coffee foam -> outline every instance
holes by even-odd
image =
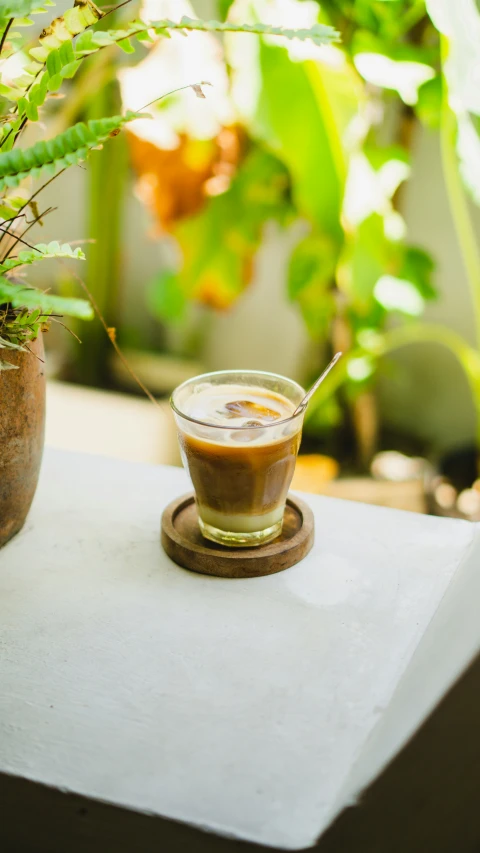
[[[294,404],[282,395],[253,386],[228,384],[222,385],[212,385],[207,382],[195,387],[192,393],[182,403],[182,409],[183,413],[194,419],[213,426],[232,427],[246,427],[251,426],[253,421],[260,426],[267,426],[278,420],[283,420],[288,418],[292,415],[295,408]],[[233,405],[243,402],[250,404],[252,408]],[[232,409],[226,408],[231,403]]]

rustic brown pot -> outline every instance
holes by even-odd
[[[1,351],[2,359],[18,366],[16,370],[0,370],[0,547],[15,535],[23,526],[35,493],[41,464],[44,440],[45,414],[45,378],[43,341],[41,334],[36,341],[30,344],[31,353],[6,350]]]

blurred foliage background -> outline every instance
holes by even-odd
[[[143,18],[179,18],[184,14],[241,22],[255,21],[299,27],[319,22],[334,26],[340,35],[337,43],[321,48],[309,42],[284,42],[274,37],[190,33],[139,46],[133,53],[106,50],[85,63],[62,100],[57,101],[46,118],[48,132],[57,132],[73,121],[140,108],[164,92],[204,80],[206,99],[196,99],[191,91],[179,92],[151,107],[155,121],[134,121],[126,134],[89,160],[87,173],[71,177],[64,193],[76,201],[61,210],[69,235],[89,239],[86,283],[132,364],[156,394],[167,394],[179,378],[204,368],[256,367],[288,372],[307,386],[334,350],[342,349],[349,355],[316,397],[306,424],[306,448],[326,449],[356,471],[367,467],[376,449],[390,447],[427,452],[435,445],[435,432],[398,419],[394,430],[378,410],[378,383],[416,385],[417,359],[395,362],[385,356],[412,344],[442,345],[457,359],[467,380],[474,406],[465,430],[449,431],[452,446],[475,430],[473,412],[480,416],[480,261],[470,201],[480,201],[480,147],[478,138],[480,14],[474,0],[334,0],[196,0],[145,0],[109,15],[108,27],[116,26],[141,5]],[[412,170],[412,156],[420,128],[441,141],[443,181],[463,260],[451,288],[469,296],[472,325],[464,337],[448,323],[428,323],[421,319],[429,302],[437,299],[437,253],[408,232],[403,210]],[[132,388],[98,322],[76,328],[83,346],[51,334],[52,361],[59,376],[102,388]],[[77,287],[62,271],[58,287],[67,296]],[[236,317],[234,323],[218,324],[217,315]],[[406,392],[407,405],[416,406],[419,398]],[[435,382],[442,388],[440,355]],[[259,287],[264,297],[250,296]]]

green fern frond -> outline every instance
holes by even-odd
[[[85,259],[85,255],[79,247],[73,248],[68,244],[61,244],[56,241],[53,241],[48,244],[38,244],[32,249],[20,251],[17,257],[8,259],[0,263],[0,275],[17,267],[32,264],[39,260],[53,259],[58,258]]]
[[[309,28],[297,29],[278,27],[260,23],[250,24],[235,24],[229,21],[223,22],[197,20],[184,16],[178,24],[170,21],[162,22],[156,22],[153,26],[156,31],[175,29],[187,31],[192,30],[214,32],[253,33],[253,34],[279,36],[290,40],[297,39],[302,41],[310,40],[319,46],[330,43],[338,38],[338,32],[333,28],[326,25],[316,24]]]
[[[74,298],[67,298],[48,294],[36,288],[15,284],[0,276],[0,302],[9,304],[14,308],[24,308],[28,310],[37,309],[41,310],[44,315],[48,315],[52,313],[67,315],[85,320],[92,319],[94,315],[92,307],[86,300]]]
[[[150,117],[145,115],[128,111],[124,116],[114,116],[90,121],[86,124],[81,122],[74,125],[66,131],[47,141],[41,141],[26,149],[16,149],[0,154],[0,190],[16,187],[25,178],[29,176],[36,178],[43,174],[54,175],[58,169],[67,167],[84,160],[90,151],[105,142],[108,138],[117,134],[125,124],[140,117]]]
[[[311,40],[318,45],[328,44],[338,39],[338,33],[333,27],[317,24],[307,29],[295,29],[272,26],[260,23],[250,25],[246,24],[235,24],[231,22],[206,21],[194,19],[185,16],[178,23],[168,19],[152,22],[134,21],[126,28],[122,30],[98,31],[87,30],[78,37],[75,44],[75,54],[78,59],[111,45],[120,43],[125,39],[133,37],[142,40],[149,31],[153,31],[159,35],[167,35],[169,31],[177,31],[185,34],[190,31],[247,33],[261,35],[271,35],[290,39]]]

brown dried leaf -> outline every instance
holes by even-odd
[[[202,89],[200,84],[192,84],[192,88],[198,99],[206,99],[206,97]]]
[[[225,188],[228,188],[229,182],[243,156],[245,147],[245,136],[242,128],[235,127],[223,128],[215,140],[198,141],[181,134],[178,147],[173,150],[162,150],[153,143],[138,136],[131,130],[127,133],[133,166],[139,178],[137,186],[139,195],[155,215],[162,228],[171,231],[176,223],[193,215],[201,210],[208,195],[212,195],[210,182],[220,176],[224,178]]]
[[[206,95],[203,91],[202,86],[212,86],[211,82],[205,81],[201,81],[201,83],[199,84],[192,84],[191,87],[194,92],[198,98],[205,99],[206,99]]]

